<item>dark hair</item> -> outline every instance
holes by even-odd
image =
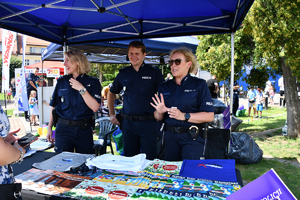
[[[37,67],[33,68],[36,70],[36,69],[39,70],[39,68]]]
[[[137,48],[141,48],[142,53],[146,53],[146,48],[144,44],[142,42],[138,41],[133,41],[129,44],[128,49],[129,52],[129,48],[132,47]]]

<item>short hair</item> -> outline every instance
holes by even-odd
[[[179,53],[183,54],[186,60],[186,62],[187,62],[191,61],[192,63],[191,67],[189,69],[188,73],[193,73],[198,67],[197,59],[196,58],[191,49],[184,47],[183,47],[176,49],[172,50],[171,54],[170,52],[170,58],[173,54],[178,53]]]
[[[70,60],[71,64],[77,64],[78,68],[77,69],[78,74],[86,74],[90,72],[91,70],[91,68],[89,62],[83,52],[82,52],[78,50],[71,50],[69,51],[64,53]]]
[[[39,67],[36,67],[33,69],[38,70],[39,70]]]
[[[141,48],[142,53],[146,53],[146,48],[144,44],[140,41],[134,41],[130,42],[130,43],[128,47],[128,51],[129,53],[129,48],[132,47],[137,48]]]

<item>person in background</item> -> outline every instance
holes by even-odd
[[[27,78],[26,89],[27,87],[27,97],[29,101],[30,94],[32,90],[36,91],[37,93],[37,88],[40,81],[40,79],[38,75],[37,75],[39,71],[39,68],[37,67],[35,67],[33,73],[30,73]],[[25,117],[27,119],[25,120],[30,122],[29,115],[28,116],[28,111],[24,111]],[[37,94],[36,99],[38,99],[38,95]]]
[[[87,154],[94,154],[93,141],[93,128],[95,124],[94,113],[99,109],[101,102],[101,85],[98,79],[87,75],[91,70],[89,63],[85,55],[80,51],[72,50],[65,53],[65,60],[64,65],[68,73],[69,74],[63,76],[58,79],[50,104],[53,111],[54,107],[56,112],[54,119],[57,115],[57,120],[55,136],[55,151],[58,153],[65,151],[72,152]],[[47,140],[52,143],[54,142],[54,138],[52,138],[53,115],[51,111],[48,127]]]
[[[165,124],[164,140],[165,160],[170,161],[180,161],[184,159],[191,159],[198,160],[203,157],[204,149],[203,129],[204,123],[213,121],[214,115],[214,110],[211,96],[205,80],[190,76],[191,73],[197,65],[196,57],[193,54],[191,50],[184,48],[176,49],[171,52],[169,64],[170,64],[172,74],[174,78],[161,84],[158,90],[158,96],[156,93],[152,99],[154,103],[150,103],[155,109],[154,115],[157,120],[160,121],[164,120]]]
[[[270,101],[271,105],[274,105],[274,99],[275,93],[272,85],[271,84],[269,91]]]
[[[280,86],[280,108],[281,108],[285,107],[285,103],[284,92],[284,79],[282,75],[280,79],[279,77],[278,84],[279,88]]]
[[[172,79],[172,77],[171,73],[168,73],[166,79],[165,78],[166,81]]]
[[[120,125],[120,121],[116,117],[114,106],[116,95],[120,93],[123,89],[123,103],[122,114],[123,120],[121,126],[123,135],[124,149],[124,156],[133,156],[141,153],[145,153],[147,159],[152,160],[157,157],[156,145],[157,145],[156,121],[153,114],[155,109],[148,103],[152,100],[152,97],[157,91],[160,84],[164,82],[164,78],[159,68],[145,64],[144,61],[146,54],[146,47],[141,41],[132,41],[128,47],[128,55],[131,65],[120,70],[112,85],[108,94],[108,104],[110,119],[113,124]]]
[[[10,89],[12,93],[13,98],[14,98],[16,94],[16,90],[15,79],[13,78],[12,77],[10,85]]]
[[[247,93],[248,105],[248,117],[250,117],[251,109],[253,106],[254,116],[255,118],[256,110],[255,104],[256,96],[256,92],[254,90],[253,86],[251,86],[249,92]]]
[[[10,130],[10,126],[9,121],[6,115],[1,106],[0,107],[0,152],[2,152],[0,156],[0,184],[8,184],[13,183],[15,182],[14,177],[13,171],[10,164],[18,163],[22,161],[26,151],[19,145],[17,140],[20,139],[17,137],[13,135],[21,130],[19,128],[16,130],[9,132]]]
[[[262,118],[262,114],[263,108],[264,99],[262,91],[259,87],[257,90],[256,101],[256,118],[258,118],[258,117]],[[260,115],[259,117],[259,113],[260,111]]]
[[[239,89],[240,87],[237,81],[235,81],[233,87],[233,110],[232,108],[233,112],[233,115],[236,116],[236,113],[239,107]]]
[[[221,87],[220,92],[220,96],[223,100],[225,103],[226,90],[225,89],[225,85],[224,83]]]
[[[217,80],[216,75],[213,75],[211,79],[207,80],[207,85],[208,87],[212,98],[216,99],[219,96],[217,96],[219,89],[218,81]]]
[[[30,96],[28,103],[29,101],[29,109],[31,117],[31,123],[34,127],[35,126],[37,125],[36,120],[36,115],[39,115],[39,112],[37,103],[36,94],[37,96],[36,91],[32,90]]]

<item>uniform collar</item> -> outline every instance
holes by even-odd
[[[145,65],[145,62],[143,62],[139,69],[139,71],[143,70]],[[135,71],[135,70],[132,65],[131,63],[130,68],[130,69]]]
[[[181,84],[179,85],[185,85],[187,81],[191,78],[191,76],[188,72],[187,76],[186,76],[181,80]],[[175,79],[174,77],[173,79],[172,79],[175,84],[176,84]]]

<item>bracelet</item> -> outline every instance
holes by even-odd
[[[12,164],[18,163],[19,165],[23,160],[23,158],[24,154],[22,148],[19,148],[21,154],[20,155],[19,159],[11,163]]]

